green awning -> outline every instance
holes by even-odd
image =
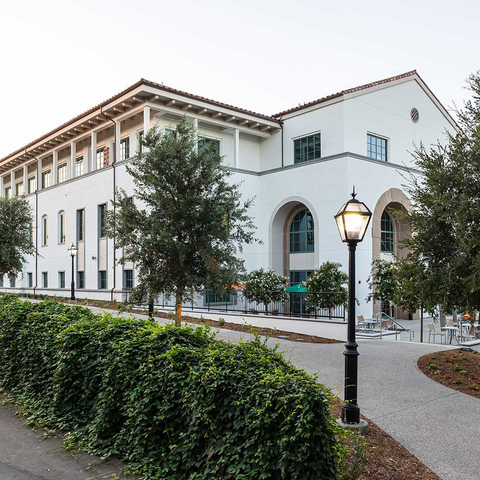
[[[294,293],[297,292],[304,292],[308,291],[307,287],[305,287],[301,282],[300,284],[294,285],[287,288],[286,287],[286,292]]]

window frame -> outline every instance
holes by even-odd
[[[59,289],[65,289],[66,287],[66,278],[65,271],[58,271],[58,281]]]
[[[123,272],[123,289],[127,290],[131,290],[134,286],[134,280],[133,269],[124,269]],[[127,273],[131,275],[131,279],[127,279]],[[127,280],[129,280],[130,286],[127,285]]]
[[[106,238],[105,225],[105,216],[107,209],[107,205],[106,203],[104,204],[99,204],[97,207],[97,229],[98,239],[101,239]]]
[[[35,175],[28,177],[28,194],[33,194],[37,189],[37,179]],[[33,190],[31,189],[32,183],[35,188]]]
[[[24,196],[25,191],[24,186],[24,182],[22,181],[20,181],[15,184],[16,197],[17,196]],[[19,187],[21,187],[22,191],[20,194],[19,190]]]
[[[290,222],[288,231],[289,237],[289,254],[310,253],[315,253],[315,221],[311,212],[307,207],[305,207],[295,213],[292,218]],[[305,230],[300,230],[292,231],[295,222],[297,218],[302,212],[305,212],[305,216],[298,222],[301,224],[301,222],[305,221]],[[291,240],[296,235],[305,234],[305,238],[304,242],[296,241]],[[293,250],[293,244],[297,244],[302,248],[299,250]],[[309,229],[309,225],[308,216],[310,215],[313,228]],[[313,238],[311,241],[309,238],[311,235]],[[309,251],[309,245],[313,248]],[[305,243],[302,247],[301,243]]]
[[[44,247],[48,246],[49,234],[49,227],[48,216],[44,214],[41,218],[41,235],[42,245],[40,246]]]
[[[322,159],[322,135],[321,130],[310,132],[310,133],[292,138],[293,148],[292,156],[293,160],[293,164],[298,164],[307,162]],[[314,142],[314,158],[308,159],[308,148],[309,146],[307,141],[307,150],[306,154],[307,158],[303,160],[299,159],[297,162],[296,153],[296,142],[301,142],[302,140],[308,140],[309,138],[319,136],[319,145],[318,150],[319,156],[315,156],[316,153],[315,144]]]
[[[52,185],[52,181],[51,177],[52,173],[51,169],[47,169],[49,170],[42,171],[42,189],[44,189],[48,188]],[[48,180],[48,183],[47,181],[45,180]]]
[[[201,135],[202,136],[198,136],[197,143],[197,149],[200,154],[201,148],[203,148],[200,143],[201,141],[205,142],[207,148],[210,142],[216,142],[217,146],[217,150],[216,154],[221,156],[221,139],[216,137]],[[171,131],[176,133],[176,129],[175,131]]]
[[[85,289],[85,272],[83,271],[77,271],[77,279],[76,288],[81,290]]]
[[[107,290],[108,288],[108,284],[107,271],[105,270],[99,270],[98,273],[98,290]],[[104,286],[102,286],[103,284],[103,280],[104,282]]]
[[[66,242],[66,218],[65,211],[62,210],[58,212],[58,244],[63,246]]]
[[[388,163],[390,158],[389,151],[390,139],[387,137],[367,131],[367,151],[366,156],[371,159],[383,162]],[[380,140],[385,142],[385,158],[378,158],[376,151],[374,156],[373,156],[371,148],[369,153],[369,146],[372,144],[369,141],[370,137],[375,139]],[[378,145],[375,143],[375,151]]]
[[[82,155],[75,158],[75,176],[78,177],[82,176],[84,173],[84,156]],[[81,166],[80,169],[80,173],[79,170],[79,166]]]
[[[77,209],[76,218],[76,236],[77,242],[83,242],[85,239],[85,208],[81,209]],[[80,223],[79,221],[80,217],[82,221]]]
[[[104,168],[105,168],[105,160],[106,146],[101,146],[96,148],[96,156],[95,160],[96,170],[100,170]],[[99,165],[99,161],[100,159],[100,163]]]
[[[46,272],[42,272],[42,288],[49,288],[48,285],[48,271]]]
[[[33,288],[33,272],[27,272],[27,288]]]
[[[122,161],[126,160],[130,158],[130,136],[126,136],[120,139],[120,161]]]
[[[67,163],[63,163],[57,166],[57,182],[58,184],[63,183],[67,180],[68,168]]]
[[[385,210],[384,210],[381,217],[380,222],[380,253],[389,254],[394,254],[395,250],[395,224],[391,215]],[[386,221],[390,222],[391,230],[384,229],[384,225]],[[388,220],[383,219],[385,214],[388,218]],[[387,235],[392,237],[390,239],[386,239]],[[384,247],[388,244],[389,248],[388,250]]]

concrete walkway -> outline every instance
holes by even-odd
[[[444,480],[477,480],[480,476],[478,472],[478,460],[480,456],[480,400],[449,389],[429,379],[417,367],[417,359],[428,353],[443,350],[449,346],[375,339],[359,340],[359,402],[362,414],[373,421],[403,445]],[[317,344],[294,342],[278,339],[268,339],[268,345],[278,344],[285,357],[308,372],[318,374],[319,381],[341,394],[344,372],[343,344]],[[15,463],[5,450],[9,442],[2,433],[0,437],[0,480],[69,479],[106,478],[110,477],[73,475],[55,476],[2,476],[2,465],[21,465],[23,470],[30,471],[22,462]],[[17,457],[29,458],[39,445],[26,442],[23,446],[19,439],[17,443]],[[233,341],[250,338],[248,334],[226,330],[218,330],[218,338]],[[5,417],[0,414],[0,427],[3,433]]]

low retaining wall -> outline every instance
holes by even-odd
[[[280,317],[260,315],[241,315],[230,313],[221,312],[217,313],[210,311],[203,311],[191,310],[184,307],[182,311],[183,315],[187,315],[197,318],[201,317],[216,321],[220,318],[224,318],[226,322],[251,325],[257,327],[271,328],[294,333],[298,333],[317,336],[337,340],[346,341],[347,337],[347,322],[341,322],[333,320],[322,320],[294,319],[286,317]],[[159,308],[155,308],[160,311],[172,311],[172,308]]]

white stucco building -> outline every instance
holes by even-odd
[[[406,232],[385,213],[385,208],[408,208],[408,199],[402,191],[405,176],[413,173],[411,151],[422,141],[426,146],[445,140],[445,131],[457,128],[455,122],[416,72],[411,72],[340,92],[271,116],[259,114],[143,80],[0,160],[0,195],[26,195],[35,214],[34,236],[39,255],[28,259],[19,278],[3,278],[0,283],[2,291],[22,291],[68,296],[71,266],[67,248],[74,242],[78,248],[76,267],[77,296],[98,299],[123,298],[124,287],[135,284],[134,265],[115,265],[113,241],[102,235],[102,210],[111,200],[116,186],[133,193],[133,182],[126,172],[125,162],[134,161],[138,133],[147,131],[155,122],[166,128],[185,116],[197,125],[200,136],[216,141],[227,165],[234,171],[234,182],[243,181],[242,192],[246,198],[257,197],[251,211],[264,244],[246,245],[243,255],[248,270],[268,266],[291,277],[293,283],[303,280],[309,272],[327,260],[338,261],[347,269],[347,247],[341,242],[333,217],[355,186],[359,197],[374,213],[368,232],[357,250],[357,296],[361,303],[357,313],[371,315],[373,306],[364,302],[368,292],[367,280],[372,259],[398,254],[397,243]]]

